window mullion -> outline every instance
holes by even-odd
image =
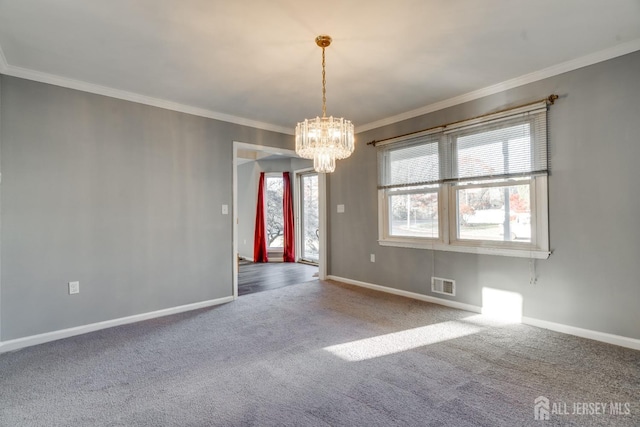
[[[441,184],[439,194],[439,214],[441,219],[440,230],[441,241],[447,245],[450,243],[450,226],[451,222],[449,218],[450,207],[449,196],[449,184]]]
[[[511,241],[510,210],[510,194],[509,187],[505,187],[503,191],[504,203],[504,215],[505,219],[503,225],[503,235],[504,241]],[[505,172],[510,173],[509,145],[509,141],[505,137],[502,141],[503,167]]]

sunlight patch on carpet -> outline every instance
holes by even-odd
[[[440,323],[411,329],[326,347],[323,349],[347,361],[356,362],[394,354],[441,342],[466,336],[480,332],[485,328],[459,321],[448,321]]]

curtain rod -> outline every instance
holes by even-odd
[[[481,115],[468,119],[461,120],[442,125],[432,127],[396,136],[368,142],[367,145],[371,145],[375,147],[379,143],[390,140],[394,139],[408,136],[424,132],[435,129],[449,126],[471,120],[477,119],[496,114],[498,114],[525,107],[546,101],[548,104],[553,105],[555,101],[560,97],[556,94],[552,94],[546,98],[540,100],[517,106],[494,112]]]

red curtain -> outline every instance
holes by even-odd
[[[283,258],[284,262],[295,262],[295,252],[294,223],[293,202],[289,172],[283,172],[283,204],[284,226],[284,249]]]
[[[266,235],[265,225],[264,204],[264,185],[265,175],[263,171],[260,175],[258,187],[258,194],[255,226],[254,249],[254,262],[258,262],[263,263],[268,262]]]

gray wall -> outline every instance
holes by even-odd
[[[253,260],[253,247],[255,228],[255,221],[257,197],[257,177],[259,173],[256,161],[252,161],[238,166],[237,171],[238,221],[238,254],[243,257]]]
[[[0,337],[1,341],[232,295],[232,215],[221,215],[221,204],[232,205],[232,153],[234,141],[292,149],[293,137],[6,76],[0,76],[1,207]],[[67,281],[80,280],[80,294],[67,295]]]
[[[267,159],[249,162],[238,166],[238,251],[239,255],[253,260],[253,247],[255,228],[255,221],[257,197],[257,186],[260,172],[282,172],[289,171],[292,182],[292,192],[294,187],[293,178],[293,172],[297,170],[313,167],[313,161],[299,158],[285,158],[281,159]]]
[[[483,287],[511,290],[524,296],[524,316],[640,339],[640,262],[640,228],[637,224],[640,202],[638,197],[640,136],[640,52],[628,55],[461,105],[357,135],[357,150],[351,158],[338,162],[337,171],[328,177],[329,274],[430,295],[429,279],[432,274],[457,279],[457,301],[481,306]],[[231,295],[231,241],[232,215],[222,216],[219,206],[231,203],[232,140],[292,149],[293,137],[0,75],[0,204],[2,208],[0,246],[0,341]],[[536,262],[537,284],[529,285],[530,261],[525,259],[384,247],[377,245],[376,151],[365,142],[463,119],[542,98],[554,92],[562,96],[549,111],[552,174],[549,180],[551,258]],[[67,281],[80,280],[80,295],[67,296]],[[345,203],[346,213],[336,214],[335,205]],[[369,262],[369,253],[377,254],[377,263]]]
[[[640,339],[640,225],[639,168],[637,164],[640,157],[640,51],[625,56],[396,124],[358,134],[356,151],[352,157],[339,162],[336,172],[329,177],[329,274],[409,291],[430,295],[430,277],[434,275],[457,280],[457,301],[482,307],[482,287],[511,291],[521,294],[524,300],[523,316]],[[535,262],[538,284],[530,284],[530,260],[517,258],[386,247],[377,245],[376,151],[365,142],[444,124],[544,98],[552,93],[560,94],[560,98],[549,112],[551,175],[549,179],[549,203],[550,237],[553,253],[549,259]],[[346,213],[336,214],[336,204],[345,204]],[[369,253],[377,254],[377,263],[369,262]]]

